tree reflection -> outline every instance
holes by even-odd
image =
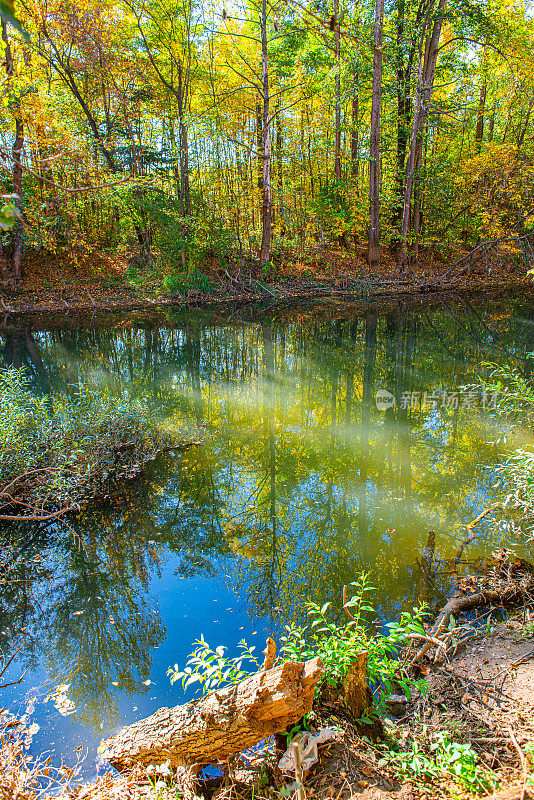
[[[176,561],[178,577],[225,574],[249,604],[252,614],[270,616],[274,623],[303,613],[305,600],[340,600],[341,587],[362,571],[372,569],[379,612],[384,618],[434,589],[429,578],[421,578],[417,561],[434,530],[436,552],[452,549],[459,526],[471,519],[492,494],[486,468],[498,459],[502,450],[493,444],[489,419],[475,410],[426,410],[401,402],[405,392],[452,388],[476,375],[482,361],[511,353],[528,369],[524,346],[532,347],[532,315],[461,307],[424,311],[398,301],[381,314],[378,308],[226,326],[195,315],[159,325],[141,320],[111,329],[5,330],[3,341],[3,363],[29,366],[37,390],[74,392],[78,386],[104,385],[115,391],[146,399],[163,426],[179,429],[203,423],[208,435],[202,447],[162,461],[111,504],[90,510],[72,523],[74,534],[54,526],[17,535],[12,529],[1,534],[11,548],[10,580],[1,595],[0,618],[11,648],[16,648],[26,627],[28,663],[38,651],[48,653],[52,672],[69,675],[74,698],[86,707],[84,720],[91,723],[116,714],[111,684],[135,694],[151,668],[151,652],[167,635],[162,622],[148,605],[148,582],[169,552]],[[390,390],[398,402],[384,412],[377,411],[374,398],[378,387]]]

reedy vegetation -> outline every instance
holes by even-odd
[[[14,287],[21,281],[21,245],[77,255],[97,250],[137,252],[131,276],[166,274],[173,289],[210,256],[220,265],[260,255],[261,270],[268,274],[282,259],[303,257],[331,242],[349,247],[379,221],[381,242],[397,244],[402,260],[422,242],[448,240],[474,246],[479,242],[530,233],[533,181],[531,124],[534,92],[534,23],[524,7],[499,0],[393,0],[384,7],[369,0],[242,2],[226,7],[181,0],[32,0],[16,8],[28,37],[4,20],[5,79],[2,85],[4,120],[0,135],[0,158],[3,186],[19,195],[24,217],[2,238],[4,281]]]

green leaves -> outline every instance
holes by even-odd
[[[496,788],[497,783],[491,774],[478,764],[477,755],[469,744],[450,741],[448,733],[443,731],[433,738],[426,749],[419,741],[414,739],[411,744],[411,750],[395,753],[388,748],[384,753],[384,762],[397,767],[404,776],[435,781],[444,777],[449,777],[467,791],[483,794]]]
[[[253,654],[255,647],[248,647],[244,639],[239,642],[238,646],[241,651],[240,655],[231,659],[226,657],[227,647],[220,645],[212,650],[202,636],[194,643],[198,646],[189,657],[183,670],[179,670],[177,663],[166,671],[172,685],[180,679],[184,690],[198,682],[203,693],[208,692],[222,685],[231,685],[244,679],[250,673],[242,669],[243,662],[247,662],[255,671],[260,667],[260,663]]]
[[[37,397],[29,391],[28,382],[23,371],[11,369],[0,372],[0,515],[18,515],[20,519],[40,517],[67,508],[74,511],[80,502],[98,492],[111,473],[117,478],[126,477],[172,440],[160,432],[156,423],[149,419],[147,408],[141,404],[113,397],[101,390],[83,390],[74,398],[59,394],[53,398]]]
[[[0,230],[7,231],[12,229],[17,219],[21,219],[21,215],[20,211],[13,201],[19,197],[16,195],[2,195],[2,199],[10,201],[3,203],[0,207]]]

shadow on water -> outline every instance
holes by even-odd
[[[447,578],[431,575],[434,556],[451,557],[463,537],[462,529],[492,498],[492,468],[506,452],[489,415],[489,399],[466,394],[460,387],[477,381],[484,361],[511,363],[530,375],[534,342],[534,313],[528,300],[491,303],[439,300],[431,306],[391,300],[385,307],[308,307],[262,315],[254,309],[239,319],[199,312],[65,320],[47,326],[31,321],[4,324],[1,355],[4,365],[26,366],[34,392],[50,394],[100,386],[146,400],[162,426],[181,430],[202,424],[208,434],[202,446],[160,461],[103,506],[89,507],[68,525],[3,528],[1,556],[0,643],[5,658],[21,648],[9,672],[13,680],[27,667],[31,668],[21,685],[2,691],[2,704],[12,702],[26,692],[45,699],[44,681],[69,683],[77,712],[63,720],[46,704],[37,704],[37,719],[45,723],[36,743],[61,752],[78,745],[88,746],[92,754],[100,736],[163,705],[181,702],[180,690],[170,687],[165,672],[170,663],[182,662],[201,632],[211,644],[227,643],[232,649],[243,636],[261,647],[265,632],[280,633],[286,620],[304,617],[306,599],[340,604],[341,588],[363,570],[371,570],[378,620],[386,620],[415,603],[437,601],[447,589]],[[488,526],[471,551],[475,556],[499,544]],[[389,399],[380,410],[375,400],[378,389]]]

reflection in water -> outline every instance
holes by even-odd
[[[67,329],[12,326],[3,332],[3,363],[28,368],[35,392],[70,392],[97,385],[145,399],[167,429],[204,425],[208,435],[202,447],[160,462],[106,506],[88,509],[67,528],[51,524],[22,531],[14,527],[2,531],[0,623],[4,654],[23,644],[21,664],[35,667],[35,676],[66,680],[79,710],[75,720],[96,729],[122,724],[125,715],[118,698],[149,696],[155,708],[167,698],[166,677],[159,671],[154,690],[148,682],[156,650],[169,637],[171,652],[188,653],[192,637],[201,633],[220,644],[221,627],[235,609],[212,611],[222,582],[246,602],[250,618],[240,616],[234,639],[250,634],[258,617],[273,631],[293,615],[301,615],[308,597],[321,603],[340,597],[340,588],[362,570],[372,570],[379,617],[390,618],[404,605],[431,599],[446,587],[432,581],[432,560],[451,554],[463,528],[491,497],[491,467],[502,454],[486,413],[478,405],[420,408],[412,393],[448,391],[475,380],[483,360],[512,362],[529,371],[527,353],[534,347],[534,313],[505,306],[410,307],[399,301],[382,310],[325,308],[249,323],[216,322],[201,314],[155,320],[141,317],[113,318],[107,329],[92,322]],[[397,401],[383,412],[376,409],[376,390],[388,390]],[[160,613],[156,601],[170,595],[173,612]],[[193,632],[184,628],[193,607],[196,615]]]

